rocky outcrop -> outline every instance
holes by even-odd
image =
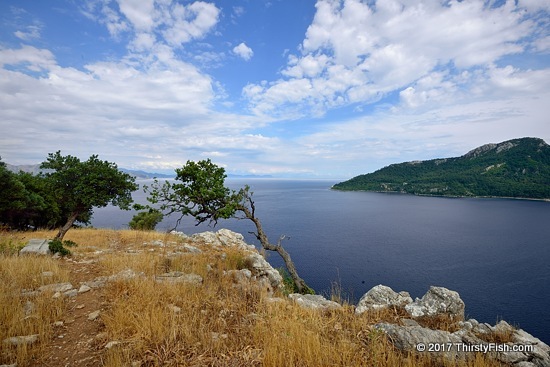
[[[518,367],[537,367],[550,366],[550,347],[546,344],[523,330],[517,330],[503,320],[493,326],[486,323],[481,323],[474,319],[463,321],[465,306],[458,293],[442,287],[431,287],[423,297],[412,302],[406,298],[407,292],[396,293],[389,287],[378,285],[367,292],[361,299],[356,308],[356,315],[368,310],[394,306],[403,308],[412,318],[418,320],[400,319],[399,324],[387,323],[378,323],[375,328],[387,335],[392,344],[398,349],[407,353],[428,353],[433,356],[450,360],[472,360],[476,353],[482,353],[504,365]],[[431,319],[435,320],[443,318],[453,323],[444,330],[433,329],[420,325]]]
[[[431,317],[439,315],[444,315],[449,316],[452,320],[463,321],[464,315],[465,305],[457,292],[449,290],[445,288],[432,286],[426,294],[420,299],[417,298],[414,302],[405,306],[405,310],[414,318],[425,317]]]
[[[390,287],[382,285],[377,285],[362,296],[355,310],[356,315],[369,310],[376,310],[394,306],[403,307],[413,301],[408,292],[403,291],[398,293],[392,290]]]
[[[234,247],[241,250],[245,253],[243,264],[251,273],[251,280],[256,280],[270,292],[283,287],[283,279],[279,272],[275,269],[266,261],[264,257],[260,255],[254,246],[248,244],[244,241],[244,237],[240,234],[226,229],[221,229],[216,232],[204,232],[195,234],[187,238],[194,243],[217,247]]]
[[[376,325],[377,329],[383,331],[389,338],[395,347],[405,352],[419,352],[441,357],[451,360],[472,360],[476,353],[483,353],[505,365],[520,367],[535,367],[550,366],[550,347],[538,339],[522,330],[516,330],[503,321],[494,326],[479,323],[475,320],[467,320],[461,329],[452,333],[444,330],[435,330],[420,326],[403,326],[394,324],[382,323]],[[499,329],[506,329],[510,333],[509,340],[500,342],[487,341],[499,334]],[[477,325],[471,328],[473,324]]]
[[[237,233],[226,229],[221,229],[216,232],[205,232],[194,234],[191,238],[193,241],[202,242],[212,246],[223,247],[223,246],[230,247],[236,247],[240,249],[245,250],[254,251],[255,247],[246,243],[242,234]]]

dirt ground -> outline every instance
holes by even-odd
[[[105,303],[102,296],[102,288],[95,288],[78,295],[68,300],[63,317],[54,328],[54,334],[47,345],[43,354],[33,362],[30,366],[71,367],[89,367],[102,365],[103,344],[101,338],[103,326],[99,318],[89,320],[88,315],[94,311],[101,310]],[[70,283],[78,290],[82,282],[90,281],[99,276],[96,260],[83,258],[77,259],[68,258],[65,261],[61,260],[62,266],[67,268],[70,273]]]

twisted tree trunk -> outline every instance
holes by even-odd
[[[285,263],[287,269],[294,282],[299,293],[306,294],[313,294],[314,292],[299,275],[289,253],[285,250],[281,244],[281,240],[285,238],[282,236],[278,244],[274,244],[270,243],[267,236],[264,231],[260,220],[255,215],[255,207],[250,195],[246,194],[245,198],[250,206],[250,208],[244,205],[241,205],[236,209],[244,213],[245,217],[253,222],[256,228],[256,233],[252,232],[260,242],[260,243],[265,250],[274,251],[278,253]]]
[[[67,221],[59,230],[55,238],[56,239],[60,241],[62,241],[64,236],[68,230],[72,227],[77,218],[80,214],[80,212],[72,212],[70,216],[68,217]]]

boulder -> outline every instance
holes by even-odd
[[[457,292],[449,290],[445,288],[432,286],[424,296],[420,299],[417,298],[414,302],[405,306],[405,309],[410,316],[414,318],[425,317],[430,317],[442,315],[446,315],[455,320],[462,320],[464,316],[465,305]]]
[[[401,307],[413,302],[408,292],[403,291],[398,293],[392,290],[390,287],[382,285],[377,285],[364,294],[360,300],[355,310],[355,314],[360,314],[368,310],[377,310],[394,306]]]
[[[374,326],[386,334],[397,349],[407,352],[425,352],[431,355],[443,356],[449,359],[461,358],[465,358],[465,352],[460,352],[457,347],[462,341],[460,337],[447,331],[430,329],[419,326],[403,326],[386,323],[380,323]],[[430,345],[437,345],[436,348],[430,349]]]
[[[283,288],[283,279],[279,272],[270,265],[258,252],[252,252],[246,256],[243,263],[247,264],[247,268],[251,271],[252,275],[258,278],[266,278],[273,289]]]
[[[49,245],[49,240],[45,239],[32,239],[28,241],[28,243],[20,250],[20,254],[33,254],[46,255],[50,254]]]
[[[324,310],[337,309],[343,307],[336,302],[327,300],[327,299],[320,295],[303,294],[299,294],[295,293],[287,296],[297,304],[303,308],[320,310]]]
[[[227,229],[221,229],[216,232],[204,232],[195,234],[190,238],[195,241],[202,241],[210,245],[219,247],[223,246],[232,247],[236,247],[240,249],[247,250],[255,250],[255,247],[246,243],[242,234],[231,231]]]

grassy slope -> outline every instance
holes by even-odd
[[[462,366],[466,363],[437,362],[428,357],[399,354],[373,325],[383,320],[397,323],[403,313],[398,310],[379,311],[356,316],[353,306],[345,305],[341,310],[326,312],[305,310],[288,301],[272,302],[264,290],[254,285],[238,286],[223,272],[237,268],[242,264],[242,254],[236,249],[214,249],[204,244],[202,254],[173,253],[186,240],[157,232],[122,231],[82,229],[69,231],[66,238],[80,244],[73,251],[73,258],[55,260],[49,257],[16,256],[7,249],[24,243],[30,238],[53,238],[54,232],[0,233],[0,340],[17,335],[40,334],[40,342],[32,346],[3,348],[0,354],[0,364],[17,363],[17,367],[38,365],[63,366],[67,361],[56,362],[52,355],[64,352],[54,346],[60,335],[52,325],[56,321],[69,319],[81,294],[73,301],[52,298],[51,293],[38,296],[34,301],[37,306],[30,317],[25,317],[24,307],[27,300],[20,295],[20,289],[34,289],[43,284],[70,281],[78,288],[77,277],[111,275],[128,268],[144,273],[145,277],[113,282],[102,288],[86,293],[88,297],[98,297],[97,303],[102,305],[97,335],[83,335],[77,330],[72,341],[70,330],[64,330],[65,341],[75,348],[81,348],[78,343],[89,338],[95,340],[89,354],[97,355],[103,366],[381,366]],[[202,275],[205,282],[200,286],[181,284],[157,284],[151,276],[168,271],[180,271]],[[498,365],[478,355],[472,365],[481,367]],[[75,323],[65,323],[65,328],[85,330],[80,323],[92,322],[78,317]],[[71,359],[74,352],[65,352],[72,366],[86,366],[84,360]],[[143,244],[159,239],[168,244],[165,248]],[[104,347],[110,340],[119,342],[118,346],[108,349]],[[53,277],[44,278],[43,271],[53,271]]]

